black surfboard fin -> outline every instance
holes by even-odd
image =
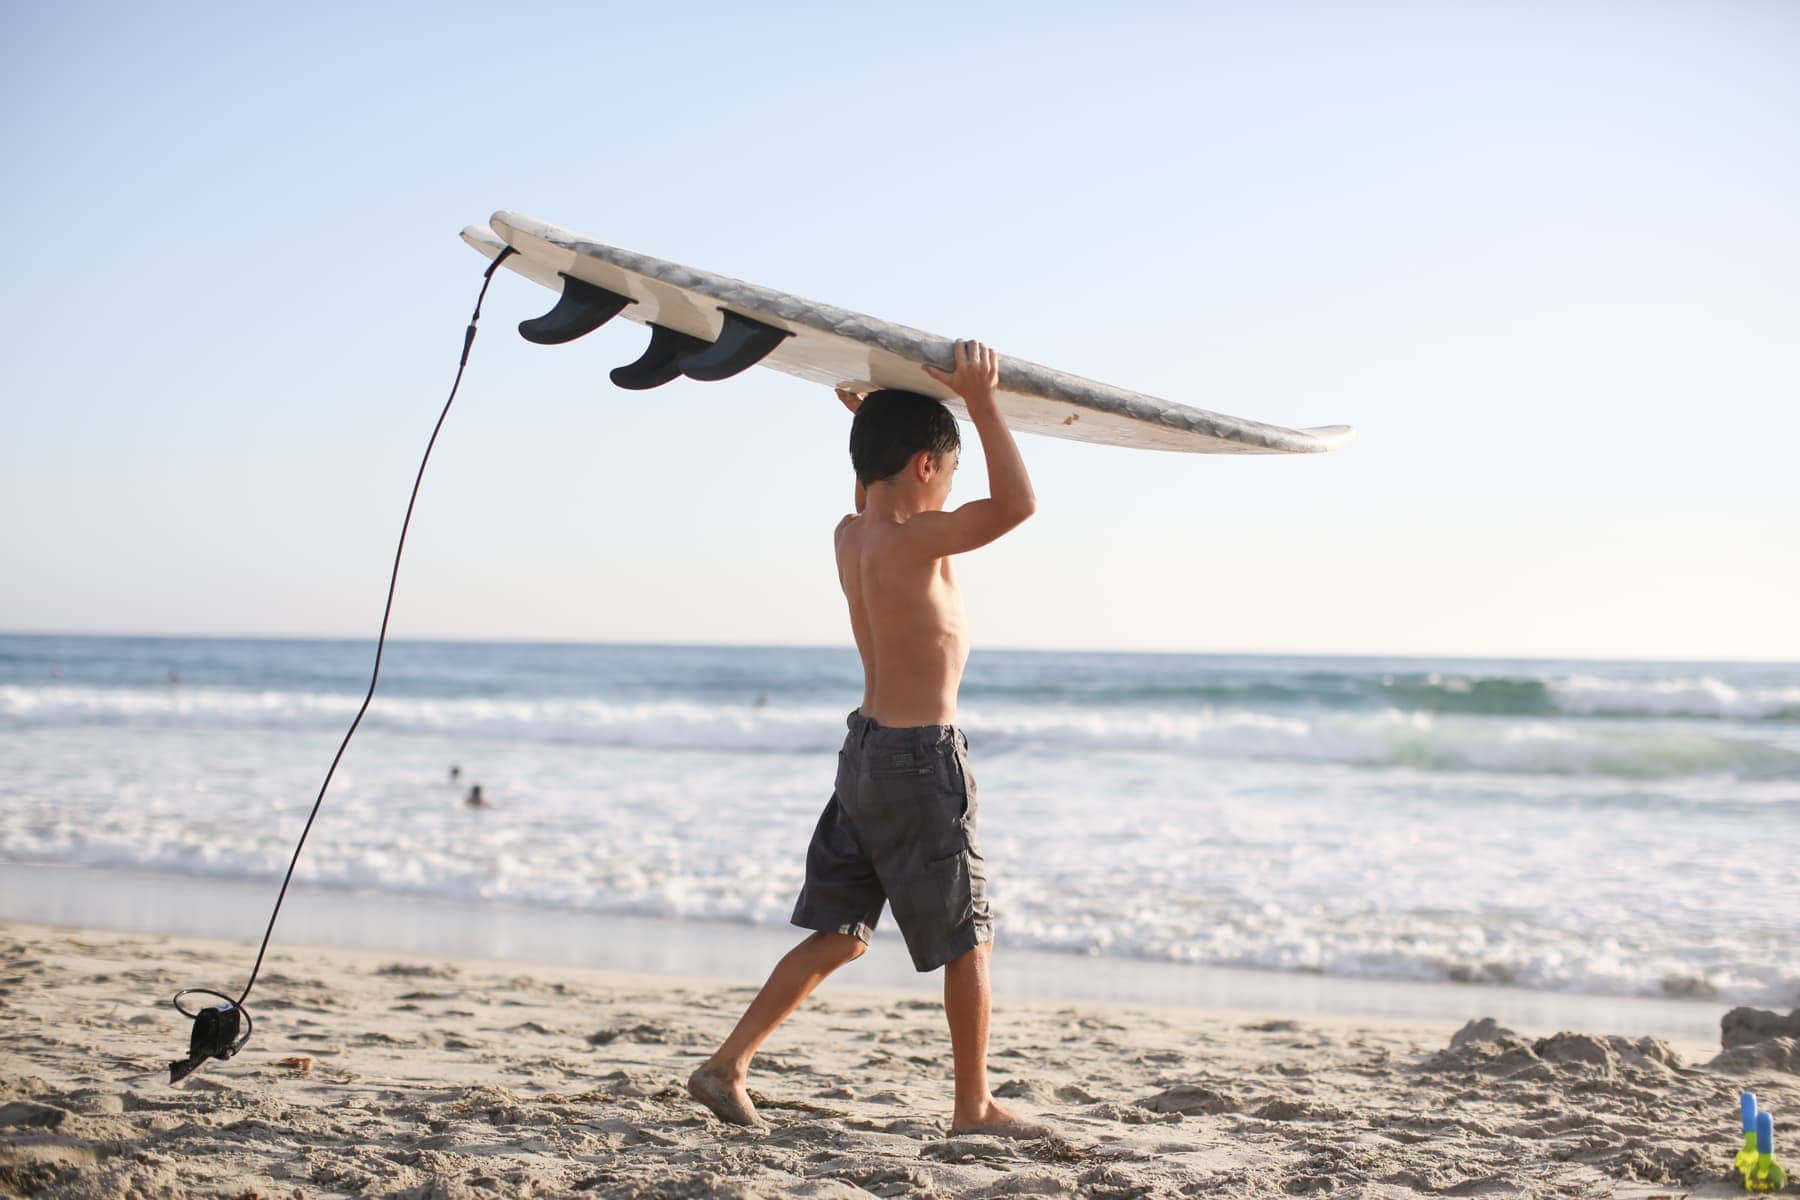
[[[703,339],[651,322],[651,340],[642,355],[634,362],[611,371],[610,378],[617,387],[632,390],[647,390],[672,381],[683,373],[681,363],[684,357],[708,349],[708,343]]]
[[[616,315],[631,302],[631,298],[560,272],[563,281],[562,292],[555,306],[546,314],[519,323],[519,332],[527,340],[537,344],[550,345],[566,343],[591,332]]]
[[[726,379],[754,365],[769,354],[783,340],[791,336],[789,332],[749,318],[726,309],[720,335],[705,349],[682,358],[679,365],[680,373],[694,380],[713,381]]]

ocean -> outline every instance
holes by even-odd
[[[974,650],[957,719],[968,738],[994,913],[1005,944],[1080,960],[1188,963],[1329,978],[1440,981],[1620,997],[1679,997],[1779,1007],[1800,1004],[1800,664],[1526,661]],[[829,795],[846,715],[862,698],[854,649],[389,641],[375,701],[340,766],[296,872],[296,889],[500,905],[592,920],[729,922],[783,930],[801,883],[807,837]],[[0,861],[266,883],[270,903],[338,742],[368,687],[371,641],[0,635]],[[461,803],[478,783],[489,806]],[[898,940],[887,913],[876,936]]]

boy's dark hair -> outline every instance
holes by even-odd
[[[935,463],[952,450],[960,450],[960,435],[955,419],[943,404],[927,395],[899,389],[882,389],[869,393],[859,404],[851,426],[849,449],[856,477],[865,487],[896,475],[920,451],[930,451]]]

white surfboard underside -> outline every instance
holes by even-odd
[[[937,397],[958,417],[969,419],[962,399],[921,371],[919,363],[952,366],[952,339],[605,244],[520,214],[501,210],[490,219],[491,228],[465,227],[462,239],[491,260],[508,244],[517,252],[502,265],[560,294],[563,273],[633,299],[618,316],[643,324],[654,322],[709,341],[718,337],[726,308],[792,334],[758,363],[815,383],[865,392],[878,388],[900,388]],[[1119,446],[1203,453],[1270,454],[1313,453],[1336,449],[1354,440],[1355,431],[1346,425],[1293,429],[1203,410],[1105,384],[1002,354],[997,402],[1008,427],[1018,431]]]

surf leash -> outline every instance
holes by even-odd
[[[194,1021],[187,1057],[169,1062],[170,1084],[178,1083],[211,1058],[230,1059],[249,1041],[254,1024],[244,1004],[256,980],[302,848],[341,759],[370,704],[376,687],[406,534],[429,458],[462,381],[476,334],[483,300],[497,268],[516,250],[506,245],[487,267],[464,338],[460,359],[450,392],[428,442],[413,485],[397,546],[368,691],[334,756],[291,859],[248,981],[236,999],[210,988],[187,988],[177,992],[171,1002],[177,1010]],[[209,996],[225,1002],[192,1011],[181,1003],[186,996]]]

